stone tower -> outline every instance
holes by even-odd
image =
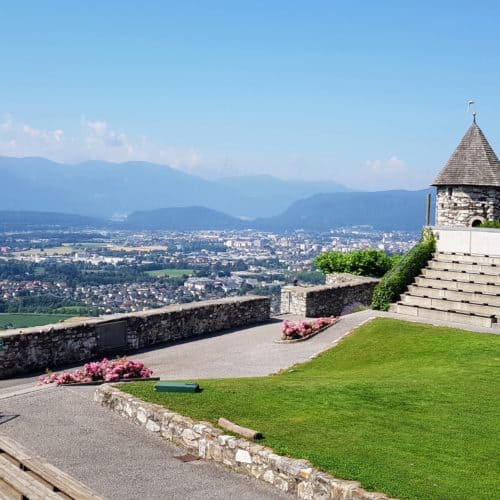
[[[474,118],[474,122],[463,137],[460,143],[442,170],[435,179],[432,185],[437,187],[436,204],[436,226],[477,226],[486,220],[500,220],[500,163],[495,153]]]

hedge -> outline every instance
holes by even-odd
[[[321,254],[315,259],[314,264],[318,268],[324,273],[349,273],[357,275],[376,277],[383,277],[391,267],[399,260],[399,256],[388,256],[384,251],[373,249],[367,249],[365,250],[356,250],[346,253],[336,251],[326,252]]]
[[[396,302],[401,294],[404,293],[408,285],[412,283],[415,278],[427,264],[435,250],[435,239],[431,232],[422,236],[422,240],[406,253],[396,265],[386,273],[375,288],[372,301],[372,308],[380,310],[387,311],[391,303]]]

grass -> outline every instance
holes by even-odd
[[[499,476],[499,382],[500,336],[474,333],[388,319],[377,319],[360,327],[337,346],[311,361],[279,374],[256,378],[198,380],[204,391],[197,394],[154,393],[153,383],[127,384],[122,390],[197,419],[215,422],[221,416],[264,433],[264,443],[279,453],[309,460],[316,466],[340,478],[359,480],[365,488],[408,499],[485,499],[500,498]]]
[[[36,248],[28,250],[19,251],[12,253],[16,257],[28,256],[41,255],[49,256],[58,255],[65,255],[69,254],[74,253],[75,249],[71,246],[61,245],[61,246],[46,248],[42,251],[41,249]]]
[[[153,277],[167,277],[176,278],[181,277],[185,275],[192,276],[194,272],[192,269],[161,269],[159,270],[146,271],[146,274]]]
[[[55,314],[33,313],[0,313],[0,331],[9,328],[25,328],[35,326],[40,326],[57,322],[68,319],[74,316],[70,314]]]

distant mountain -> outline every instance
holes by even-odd
[[[117,164],[98,161],[87,162],[75,165],[65,165],[38,158],[14,158],[0,157],[0,184],[5,187],[6,197],[0,197],[0,209],[20,210],[24,209],[66,212],[108,217],[115,213],[128,213],[137,210],[198,204],[209,206],[216,204],[217,200],[224,200],[225,188],[202,179],[165,166],[139,162],[132,162]],[[225,208],[229,208],[228,204],[220,203]]]
[[[0,231],[22,230],[52,228],[73,228],[78,229],[102,227],[106,226],[105,221],[95,218],[77,215],[51,212],[15,211],[0,211]]]
[[[221,212],[203,207],[192,206],[194,207],[184,207],[157,209],[158,210],[135,212],[128,217],[124,224],[125,228],[136,229],[154,229],[187,231],[190,230],[208,230],[206,229],[218,230],[242,229],[248,224],[241,220]]]
[[[266,210],[260,213],[255,216],[268,216],[279,213],[287,209],[292,202],[319,193],[324,193],[343,192],[350,191],[350,189],[340,184],[330,181],[289,181],[281,179],[268,175],[258,175],[254,176],[238,176],[222,178],[218,180],[219,183],[230,188],[232,192],[249,199],[252,204],[257,204]]]
[[[159,229],[182,230],[209,229],[255,229],[273,231],[287,231],[300,229],[316,231],[327,231],[335,228],[359,225],[369,225],[380,230],[420,230],[425,223],[426,195],[433,190],[409,191],[396,191],[320,194],[295,202],[279,216],[249,220],[241,220],[213,210],[201,207],[173,208],[139,212],[131,214],[126,221],[127,227],[138,229]]]
[[[144,229],[173,230],[193,230],[212,229],[216,230],[251,229],[274,231],[288,231],[300,229],[316,231],[327,231],[335,228],[359,225],[369,225],[380,230],[420,230],[425,222],[426,195],[434,190],[408,191],[398,191],[366,192],[347,192],[315,195],[292,203],[288,209],[278,216],[248,220],[234,217],[223,212],[200,206],[176,207],[137,211],[132,213],[121,223],[111,223],[98,218],[51,212],[17,211],[0,211],[0,230],[48,227],[72,227],[77,228],[100,227],[110,227],[139,230]],[[434,202],[430,220],[434,220]]]
[[[0,157],[0,184],[3,188],[0,200],[0,210],[21,210],[50,211],[83,214],[102,217],[108,217],[117,214],[168,207],[203,206],[233,215],[252,218],[278,214],[286,209],[291,202],[314,193],[346,189],[334,183],[290,182],[267,176],[234,177],[216,181],[209,181],[166,166],[143,162],[129,162],[118,164],[100,161],[91,161],[73,165],[66,165],[39,158],[20,158]]]
[[[420,230],[425,223],[426,203],[426,195],[434,190],[407,191],[401,190],[392,191],[336,193],[316,195],[293,203],[285,212],[278,216],[274,217],[258,219],[253,223],[253,227],[265,230],[289,230],[302,229],[323,231],[338,227],[358,225],[369,225],[382,230]],[[431,221],[435,218],[432,212]],[[431,205],[434,211],[434,202]]]
[[[240,228],[244,227],[273,230],[291,230],[295,229],[326,230],[337,227],[367,224],[380,229],[417,229],[424,224],[426,191],[349,192],[344,187],[333,182],[309,182],[285,181],[269,176],[228,177],[217,181],[209,181],[166,166],[142,162],[130,162],[118,164],[96,161],[87,162],[76,165],[64,165],[41,158],[16,158],[0,157],[0,184],[2,188],[0,210],[14,211],[49,212],[81,214],[106,219],[115,214],[131,214],[126,223],[135,227],[174,229]],[[61,221],[65,224],[102,224],[102,221],[79,219]],[[41,219],[57,216],[44,214]]]

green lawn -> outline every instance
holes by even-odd
[[[316,466],[341,478],[359,480],[366,489],[384,492],[395,497],[417,499],[487,499],[500,498],[499,476],[500,472],[499,458],[500,386],[499,382],[500,336],[409,323],[388,319],[377,319],[362,326],[337,346],[311,361],[280,374],[258,378],[199,380],[203,392],[196,394],[169,394],[152,392],[154,383],[125,384],[122,390],[197,419],[215,422],[221,416],[264,433],[264,444],[281,454],[308,459]]]
[[[195,272],[191,269],[162,269],[160,270],[145,271],[147,275],[154,277],[170,277],[174,278],[181,277],[184,275],[191,276]]]
[[[0,313],[0,330],[11,328],[24,328],[34,326],[40,326],[58,322],[72,317],[73,315],[60,314],[26,313]]]

